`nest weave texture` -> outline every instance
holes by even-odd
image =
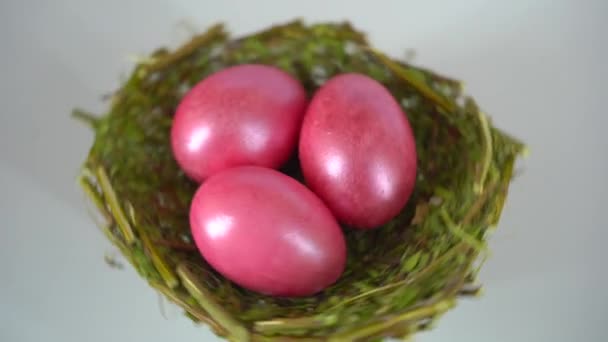
[[[95,130],[96,138],[82,172],[80,183],[104,218],[103,232],[150,285],[182,308],[195,321],[205,323],[218,335],[234,341],[366,341],[389,337],[405,337],[424,328],[453,306],[458,296],[477,293],[476,277],[479,261],[485,254],[488,228],[497,225],[512,176],[513,165],[524,145],[494,127],[471,98],[463,95],[460,82],[388,57],[370,46],[363,35],[347,23],[306,25],[296,21],[238,39],[230,39],[221,25],[216,25],[173,52],[161,49],[139,62],[131,76],[113,96],[109,111],[99,119],[82,112],[75,112],[76,116],[87,120]],[[415,134],[419,159],[418,179],[413,197],[400,215],[383,227],[372,231],[345,230],[349,252],[346,271],[337,283],[317,296],[303,298],[273,298],[242,289],[216,273],[200,256],[192,242],[188,221],[189,204],[196,187],[179,169],[172,156],[169,139],[173,113],[182,96],[194,85],[208,75],[225,67],[245,63],[259,63],[277,66],[297,77],[311,94],[331,76],[343,72],[363,73],[383,83],[406,111]],[[282,171],[297,179],[302,180],[296,156]]]

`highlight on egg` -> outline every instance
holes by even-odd
[[[304,117],[299,142],[299,158],[307,186],[323,200],[341,222],[355,228],[370,229],[386,224],[402,210],[412,193],[416,178],[417,156],[414,136],[406,115],[388,90],[381,84],[368,76],[350,73],[338,75],[327,81],[314,95]]]
[[[192,202],[190,212],[190,222],[192,234],[198,249],[209,264],[224,276],[245,288],[268,295],[292,297],[313,295],[334,283],[344,271],[346,260],[346,242],[340,226],[330,211],[318,197],[303,185],[286,175],[271,169],[253,166],[243,166],[229,169],[218,173],[206,180],[197,191]]]
[[[306,93],[300,82],[287,73],[273,66],[253,64],[235,66],[221,70],[204,79],[188,92],[179,104],[174,117],[171,132],[171,144],[174,157],[179,165],[190,178],[199,182],[219,171],[232,167],[244,165],[254,165],[272,168],[278,168],[285,163],[296,149],[301,122],[307,103]]]

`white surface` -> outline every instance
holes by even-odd
[[[409,47],[417,50],[416,62],[466,80],[468,88],[499,126],[530,143],[533,156],[524,163],[524,173],[514,182],[502,223],[493,240],[493,255],[482,273],[487,293],[479,300],[463,302],[442,320],[435,331],[417,337],[417,341],[605,341],[608,318],[607,271],[604,253],[608,237],[605,221],[608,186],[608,144],[605,139],[608,44],[608,3],[604,1],[310,1],[1,1],[0,7],[0,342],[214,341],[206,329],[195,326],[171,309],[164,319],[154,292],[130,270],[120,272],[107,268],[102,256],[112,249],[88,217],[74,179],[93,137],[85,128],[67,118],[74,105],[99,112],[104,108],[99,96],[115,88],[130,69],[129,55],[145,53],[160,45],[182,41],[190,34],[179,23],[185,21],[200,30],[215,22],[226,21],[233,32],[244,33],[298,16],[311,20],[347,18],[368,32],[377,47],[399,56]]]

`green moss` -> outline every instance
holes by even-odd
[[[524,145],[492,126],[471,98],[463,97],[460,83],[422,68],[391,59],[369,46],[363,34],[354,30],[349,24],[323,24],[306,26],[299,22],[293,22],[238,39],[230,39],[221,26],[215,26],[173,53],[160,48],[148,61],[137,65],[130,78],[114,95],[108,112],[98,120],[80,111],[74,114],[89,123],[96,130],[96,139],[84,167],[82,184],[107,219],[108,236],[149,283],[183,307],[193,319],[209,323],[218,334],[233,340],[269,341],[308,337],[310,341],[359,339],[370,340],[385,336],[403,337],[412,333],[453,306],[455,298],[462,288],[474,280],[472,264],[485,249],[485,231],[498,221],[511,178],[514,162]],[[239,288],[216,273],[204,262],[192,244],[188,224],[188,206],[196,187],[178,168],[171,155],[169,133],[173,112],[184,93],[207,75],[228,66],[243,63],[261,63],[274,65],[298,77],[310,93],[332,75],[349,71],[367,74],[383,83],[403,106],[414,130],[419,158],[418,179],[413,197],[401,214],[383,228],[365,232],[346,230],[349,251],[347,269],[339,282],[315,297],[291,299],[268,297]],[[302,179],[296,157],[282,170],[298,179]]]

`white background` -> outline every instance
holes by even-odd
[[[608,236],[606,224],[608,185],[607,98],[608,82],[608,2],[604,1],[311,1],[16,1],[0,0],[0,342],[216,341],[206,329],[195,326],[170,307],[163,318],[157,296],[132,270],[116,271],[105,266],[103,255],[114,250],[86,214],[83,198],[74,181],[93,137],[90,131],[67,117],[74,106],[102,113],[105,105],[99,98],[117,87],[132,65],[129,56],[144,54],[165,43],[173,46],[218,20],[227,22],[232,33],[242,34],[297,17],[315,20],[349,19],[368,34],[377,47],[399,57],[409,48],[417,50],[416,62],[465,80],[468,92],[473,93],[497,125],[528,142],[533,155],[519,166],[524,170],[513,186],[500,228],[492,241],[493,255],[481,275],[487,289],[483,298],[462,303],[442,319],[436,330],[417,337],[417,341],[606,341],[608,318],[608,281],[605,252]]]

